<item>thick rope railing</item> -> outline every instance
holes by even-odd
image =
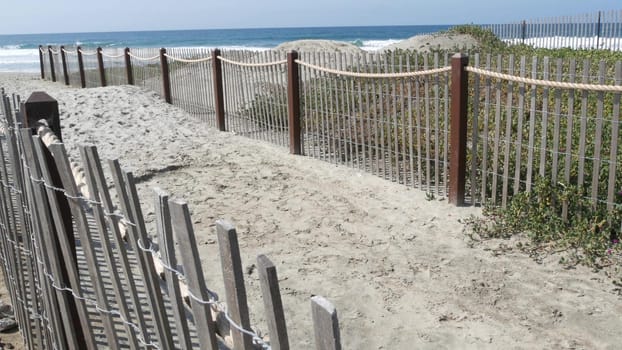
[[[89,56],[97,55],[97,51],[90,52],[82,50],[83,49],[79,49],[79,51],[82,55]]]
[[[318,71],[336,75],[358,78],[405,78],[421,76],[430,75],[451,71],[451,67],[444,67],[426,70],[409,72],[387,73],[365,73],[355,72],[333,69],[316,65],[300,60],[294,60],[298,64]]]
[[[60,49],[66,54],[73,55],[77,55],[77,53],[73,51],[69,51],[64,48]]]
[[[145,57],[137,56],[129,52],[128,55],[133,58],[140,61],[150,61],[161,58],[159,54],[155,56],[151,57]]]
[[[107,54],[102,51],[102,56],[104,57],[116,59],[114,58],[120,58],[125,56],[124,52],[123,54],[115,55],[111,55]]]
[[[49,50],[52,54],[56,55],[60,53],[60,51],[56,51],[50,47]]]
[[[474,67],[467,66],[465,69],[466,71],[481,75],[505,80],[509,81],[541,86],[548,87],[567,89],[612,92],[622,92],[622,86],[618,85],[605,85],[597,84],[575,83],[564,82],[544,80],[522,77],[496,72]]]
[[[187,59],[179,57],[172,56],[168,54],[164,54],[164,56],[174,61],[176,61],[184,63],[193,63],[206,62],[211,60],[212,59],[211,55],[210,57],[201,58],[197,59]]]
[[[218,59],[226,63],[228,63],[234,65],[245,67],[266,67],[279,65],[288,63],[287,62],[287,60],[281,60],[272,62],[260,63],[249,63],[231,60],[223,57],[221,56],[217,56]]]

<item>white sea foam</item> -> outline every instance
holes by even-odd
[[[377,51],[382,49],[389,45],[397,43],[403,40],[393,39],[389,39],[387,40],[368,40],[362,41],[362,46],[361,44],[360,48],[366,51]]]
[[[39,69],[39,49],[20,49],[15,47],[7,47],[0,48],[0,72],[37,72]],[[16,45],[9,45],[12,46],[18,46]]]

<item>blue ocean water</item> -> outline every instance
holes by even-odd
[[[247,49],[258,50],[272,48],[284,42],[303,39],[323,39],[350,42],[366,50],[372,51],[401,40],[420,34],[430,33],[448,29],[450,25],[427,25],[423,26],[385,26],[339,27],[289,28],[226,29],[192,30],[79,33],[0,35],[0,72],[38,72],[38,45],[69,46],[80,45],[86,48],[100,47],[104,48],[175,47],[200,47],[230,49]]]

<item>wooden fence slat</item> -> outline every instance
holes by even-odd
[[[495,100],[496,104],[495,109],[495,121],[494,144],[493,154],[492,185],[492,201],[493,205],[497,203],[498,195],[497,190],[497,186],[499,174],[498,172],[499,162],[500,139],[501,115],[501,101],[502,85],[501,80],[497,80],[495,87]],[[497,55],[497,64],[496,68],[497,72],[502,72],[502,60],[501,55]]]
[[[269,258],[264,255],[257,256],[257,266],[266,316],[267,320],[270,337],[270,344],[273,350],[289,350],[289,343],[284,312],[281,297],[278,278],[276,268]]]
[[[425,161],[426,183],[426,192],[432,192],[433,190],[431,181],[431,173],[432,171],[430,143],[431,139],[430,100],[430,76],[426,75],[423,79],[424,79],[424,98],[423,102],[425,111],[425,153],[424,157]],[[429,70],[428,59],[428,55],[424,53],[424,65],[423,70]]]
[[[101,244],[106,265],[110,272],[110,278],[112,282],[112,287],[115,297],[116,302],[119,307],[119,311],[125,320],[131,320],[129,313],[129,307],[125,298],[122,293],[123,289],[119,275],[119,268],[116,261],[109,236],[104,211],[101,205],[92,205],[93,216],[95,220]],[[94,146],[88,146],[82,145],[80,148],[82,163],[85,171],[85,175],[91,199],[98,202],[102,202],[97,183],[105,181],[104,179],[96,178],[97,173],[93,164],[93,160],[89,157],[89,153],[92,154],[96,151]],[[135,329],[128,324],[124,323],[125,328],[131,349],[137,349],[138,346]]]
[[[216,327],[213,319],[209,304],[200,301],[208,301],[209,297],[198,252],[196,240],[187,204],[186,202],[178,199],[170,199],[169,204],[173,229],[176,235],[180,251],[186,252],[182,256],[182,260],[185,270],[186,278],[191,295],[190,302],[192,307],[192,311],[198,332],[200,348],[203,350],[218,350],[215,331]]]
[[[535,126],[537,117],[536,116],[536,109],[537,85],[531,85],[530,109],[529,128],[529,139],[527,167],[526,189],[527,193],[531,191],[533,180],[533,171],[535,151]],[[537,56],[533,56],[532,61],[532,79],[536,79],[537,77],[538,60]]]
[[[553,143],[552,161],[551,178],[552,181],[557,182],[558,177],[560,133],[561,107],[561,89],[555,89],[554,94],[554,116]],[[556,61],[556,81],[561,82],[563,69],[562,59],[558,58]]]
[[[51,282],[59,283],[59,277],[62,273],[58,251],[54,249],[45,249],[41,247],[54,247],[53,238],[52,221],[45,192],[42,186],[29,181],[32,185],[32,202],[31,211],[36,214],[36,221],[40,224],[34,231],[35,239],[39,244],[40,252],[34,246],[31,250],[35,261],[40,268],[40,283],[47,296],[47,307],[55,335],[56,343],[62,348],[76,349],[78,344],[70,313],[70,295],[53,289]],[[33,142],[30,129],[22,129],[20,133],[23,149],[24,160],[29,169],[29,175],[36,179],[41,178],[38,162],[35,157]],[[56,276],[56,281],[50,281],[45,273],[50,273]]]
[[[575,90],[571,89],[568,92],[568,107],[565,152],[566,153],[564,169],[564,180],[566,184],[570,184],[570,173],[573,156],[572,154],[573,144],[574,112]],[[570,83],[574,83],[576,75],[576,60],[571,58],[568,74]],[[568,202],[564,201],[562,204],[562,217],[565,221],[568,216]]]
[[[479,135],[479,131],[480,97],[480,88],[481,76],[477,75],[474,75],[473,93],[472,116],[471,153],[471,172],[470,176],[471,196],[471,202],[474,206],[477,202],[477,171],[480,164],[480,160],[478,157]],[[474,67],[479,69],[480,61],[480,56],[478,52],[474,56]],[[486,172],[482,171],[482,175]],[[483,202],[483,197],[480,202]]]
[[[517,129],[516,143],[515,166],[514,182],[513,195],[518,194],[521,190],[521,170],[523,139],[523,125],[525,108],[525,94],[526,88],[524,83],[520,83],[519,86],[518,96]],[[525,77],[526,63],[526,57],[522,55],[520,62],[520,77]]]
[[[441,194],[440,169],[440,143],[439,145],[440,121],[441,116],[440,109],[440,104],[439,87],[440,81],[439,74],[434,74],[433,89],[434,111],[434,182],[437,194]],[[438,52],[434,52],[434,57],[433,68],[438,68],[439,60]],[[464,198],[464,191],[462,194],[462,198]],[[463,179],[461,183],[464,183]],[[464,151],[466,151],[465,147]]]
[[[312,316],[314,327],[314,331],[316,347],[317,350],[341,350],[341,345],[339,324],[336,310],[332,303],[326,299],[320,296],[314,296],[311,298]]]
[[[86,259],[87,265],[93,284],[93,289],[95,293],[98,306],[106,310],[110,310],[109,303],[105,294],[105,287],[103,282],[101,270],[97,260],[96,254],[94,249],[91,235],[83,205],[79,202],[75,200],[70,200],[69,203],[76,229],[79,235],[82,248]],[[49,144],[49,149],[53,156],[64,188],[68,196],[77,197],[81,195],[78,190],[75,181],[64,145],[59,143]],[[119,343],[110,314],[102,314],[104,330],[109,345],[118,347]]]
[[[618,164],[617,158],[618,150],[619,126],[621,93],[615,93],[613,96],[611,136],[611,143],[609,159],[610,163],[609,170],[608,186],[607,207],[610,211],[612,209],[615,201],[616,185],[616,180]],[[622,85],[622,61],[617,61],[615,65],[615,85]]]
[[[226,296],[228,312],[233,321],[246,330],[250,330],[250,321],[247,302],[246,293],[243,277],[243,270],[237,237],[237,233],[234,227],[229,223],[222,220],[217,220],[216,227],[220,252],[222,271]],[[251,350],[253,347],[252,338],[233,327],[231,329],[235,349]]]
[[[168,201],[170,195],[159,188],[155,188],[156,199],[155,203],[156,225],[159,237],[160,246],[162,257],[161,257],[165,264],[175,269],[177,268],[177,261],[173,236],[173,232]],[[179,280],[177,274],[169,270],[165,270],[166,281],[171,302],[177,330],[177,334],[179,339],[178,343],[182,349],[192,349],[192,341],[190,336],[184,303],[179,284]]]
[[[71,288],[77,296],[82,297],[82,293],[80,283],[75,253],[74,238],[72,231],[68,231],[62,211],[62,205],[57,196],[56,190],[46,186],[47,198],[51,210],[54,226],[56,230],[55,238],[57,242],[51,242],[45,247],[60,247],[62,259],[61,274],[57,275],[59,286]],[[80,300],[72,301],[68,310],[76,310],[77,316],[79,320],[79,324],[75,324],[75,318],[73,326],[77,332],[78,345],[82,348],[85,344],[88,349],[95,349],[95,339],[91,325],[89,321],[86,305]],[[34,147],[37,159],[40,165],[42,178],[46,184],[54,184],[52,176],[52,171],[48,166],[48,156],[45,152],[43,143],[38,136],[33,136]],[[71,232],[71,237],[66,233]],[[59,195],[64,197],[64,193]]]
[[[548,138],[548,134],[549,120],[548,122],[549,114],[549,96],[550,88],[544,85],[542,95],[542,111],[541,126],[540,155],[539,176],[544,178],[546,175],[546,164],[548,148],[547,140]],[[543,80],[549,80],[550,70],[549,57],[545,56],[543,60]]]
[[[512,133],[513,115],[512,111],[513,107],[513,95],[514,83],[509,80],[507,88],[506,111],[506,122],[504,156],[503,174],[502,197],[502,206],[504,209],[507,205],[509,180],[510,160],[510,151],[512,144]],[[514,73],[514,56],[513,54],[509,56],[508,67],[508,74],[513,75]]]
[[[489,126],[491,99],[491,92],[492,88],[491,79],[488,75],[485,79],[484,116],[483,136],[484,135],[482,154],[482,163],[481,167],[482,171],[481,194],[482,202],[484,202],[488,199],[487,192],[487,182],[489,174],[488,167],[488,151],[490,139]],[[486,69],[490,71],[491,59],[491,55],[487,53],[486,60]]]
[[[167,349],[173,348],[173,341],[170,327],[166,318],[166,310],[164,306],[162,293],[151,253],[142,249],[143,248],[149,249],[151,242],[147,235],[144,221],[132,173],[128,172],[122,171],[118,160],[110,160],[109,163],[115,185],[116,192],[120,199],[120,205],[125,216],[135,225],[131,225],[127,237],[133,250],[136,252],[138,263],[144,281],[148,296],[147,300],[152,313],[160,346]]]
[[[597,107],[595,119],[596,119],[596,128],[594,138],[594,146],[593,161],[591,191],[591,196],[595,208],[598,200],[601,164],[602,137],[603,135],[603,121],[604,99],[605,94],[603,91],[599,91],[596,95],[597,99],[596,107]],[[606,63],[603,59],[599,65],[598,80],[598,84],[605,84]]]
[[[584,183],[585,159],[586,149],[586,143],[587,115],[589,91],[583,89],[581,97],[581,108],[580,127],[579,150],[579,160],[577,180],[577,185],[580,189]],[[590,73],[590,59],[585,59],[583,66],[583,72],[582,83],[589,83]]]

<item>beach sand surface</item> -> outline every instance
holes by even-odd
[[[59,101],[63,138],[73,159],[79,159],[76,145],[86,142],[97,146],[102,159],[118,157],[123,167],[135,173],[149,230],[154,234],[153,186],[159,187],[188,201],[208,286],[224,296],[214,221],[223,218],[237,226],[253,327],[264,335],[267,331],[255,262],[257,255],[265,254],[277,265],[291,349],[314,349],[310,297],[319,294],[333,302],[338,311],[343,349],[619,349],[622,325],[620,292],[605,275],[582,267],[566,269],[553,257],[537,262],[519,251],[499,249],[514,244],[510,241],[493,241],[473,246],[464,235],[465,226],[460,222],[472,214],[480,215],[479,208],[454,208],[443,198],[427,201],[424,192],[399,185],[356,170],[288,153],[287,149],[208,128],[178,108],[164,103],[157,94],[129,86],[77,89],[39,80],[37,76],[2,74],[0,86],[26,97],[34,91],[45,91]]]

